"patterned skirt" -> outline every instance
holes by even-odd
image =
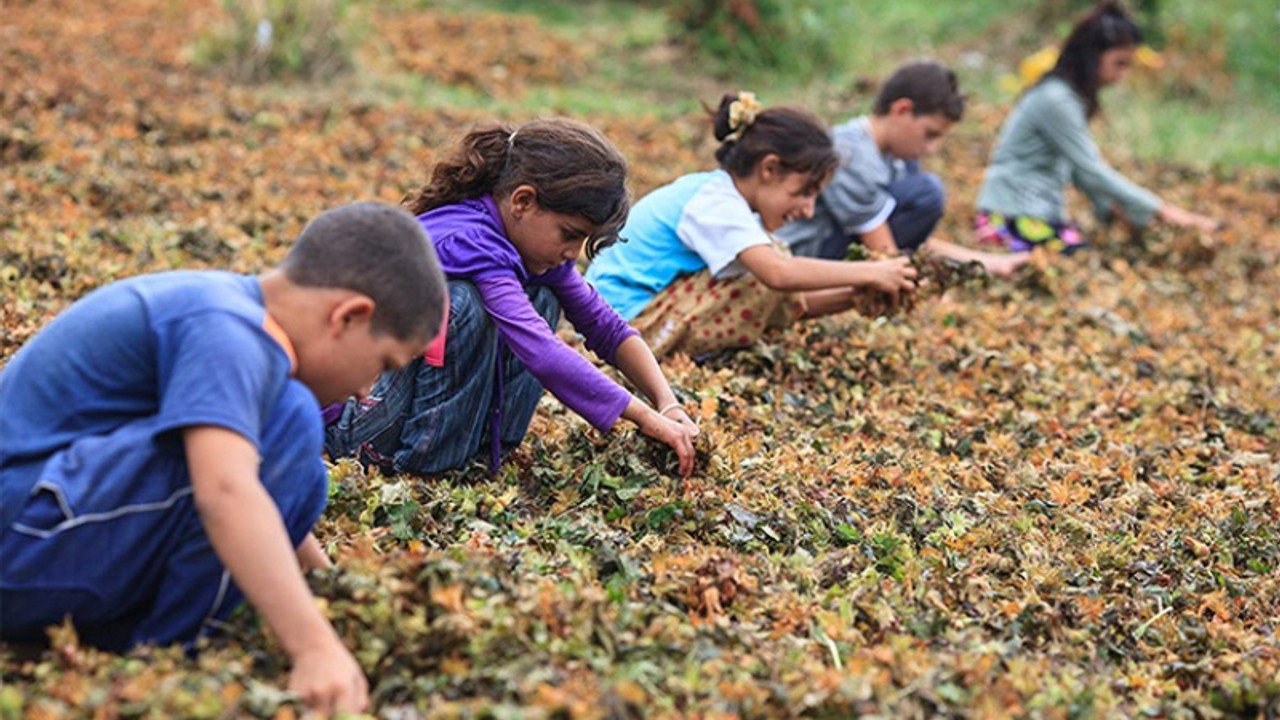
[[[746,346],[758,340],[768,327],[787,327],[804,314],[804,305],[797,295],[771,290],[750,273],[732,279],[716,280],[706,269],[696,274],[681,277],[655,296],[631,324],[639,331],[658,358],[680,352],[694,356],[717,350]]]
[[[1069,255],[1088,246],[1074,222],[1053,222],[1027,216],[1007,216],[999,213],[979,211],[974,222],[979,244],[999,247],[1015,252],[1026,252],[1038,247]]]

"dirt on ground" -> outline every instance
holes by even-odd
[[[898,717],[1267,716],[1280,704],[1280,534],[1280,269],[1280,173],[1266,169],[1199,169],[1118,159],[1119,169],[1174,202],[1227,221],[1216,235],[1158,229],[1135,241],[1118,228],[1088,228],[1098,247],[1073,258],[1040,256],[1011,281],[941,275],[910,309],[884,318],[852,314],[806,324],[701,364],[677,357],[664,368],[705,433],[703,467],[687,482],[668,475],[669,460],[629,430],[598,436],[549,398],[540,408],[529,439],[495,479],[475,469],[436,479],[384,478],[342,462],[334,468],[331,504],[317,532],[343,568],[311,578],[320,600],[369,675],[377,717],[845,717],[869,712]],[[77,297],[116,278],[182,266],[257,272],[278,261],[306,220],[325,208],[363,198],[395,202],[424,179],[434,156],[471,125],[495,119],[481,111],[356,101],[369,69],[406,71],[502,97],[580,78],[593,59],[529,18],[378,10],[358,71],[321,89],[245,86],[190,62],[191,42],[221,17],[214,0],[9,0],[0,21],[0,363]],[[176,649],[142,649],[121,658],[80,646],[67,630],[30,658],[0,644],[0,717],[298,717],[302,708],[282,690],[287,667],[278,648],[248,612],[196,659]],[[713,162],[705,117],[589,116],[630,158],[636,195]],[[1006,109],[978,104],[932,166],[947,182],[950,212],[940,231],[965,242],[984,163]]]

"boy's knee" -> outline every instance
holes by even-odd
[[[922,173],[921,178],[918,200],[920,206],[936,212],[940,217],[945,209],[946,199],[945,188],[941,180],[937,175],[930,173]]]

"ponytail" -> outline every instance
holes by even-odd
[[[762,109],[752,93],[743,92],[735,94],[724,94],[716,111],[710,111],[715,137],[722,142],[715,155],[720,166],[735,177],[744,177],[754,172],[757,165],[766,155],[773,154],[777,156],[784,171],[804,173],[812,179],[815,188],[823,185],[838,166],[839,158],[834,148],[832,139],[824,124],[814,115],[800,108],[781,106]]]
[[[518,127],[499,125],[473,131],[466,136],[455,150],[434,167],[429,184],[405,197],[403,204],[416,215],[447,205],[486,195],[505,196],[522,184],[535,188],[538,207],[552,212],[582,217],[600,229],[593,237],[598,242],[609,242],[625,221],[629,208],[629,196],[626,188],[627,164],[621,154],[601,133],[584,123],[564,118],[552,118],[529,122]]]
[[[469,132],[451,155],[436,164],[428,184],[407,196],[401,203],[415,216],[433,209],[490,193],[495,189],[513,145],[510,141],[516,130],[504,124]]]

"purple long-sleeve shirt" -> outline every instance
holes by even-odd
[[[540,383],[567,406],[603,432],[614,425],[632,398],[630,393],[599,371],[595,366],[564,343],[531,304],[525,287],[532,285],[548,285],[559,300],[568,321],[584,336],[587,348],[610,364],[616,364],[616,350],[625,339],[638,334],[605,302],[569,261],[539,275],[531,275],[505,233],[497,205],[490,195],[430,210],[417,219],[433,240],[443,270],[449,279],[468,280],[476,286],[502,340]]]

